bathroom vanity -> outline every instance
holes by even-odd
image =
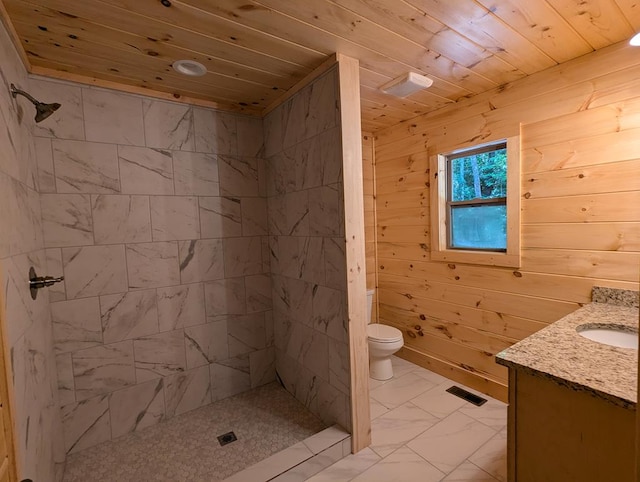
[[[557,482],[578,481],[601,482],[625,482],[634,480],[638,350],[633,348],[623,348],[589,339],[579,333],[586,328],[612,328],[625,334],[638,333],[638,292],[594,288],[594,301],[498,354],[495,361],[509,368],[508,467],[510,482]]]

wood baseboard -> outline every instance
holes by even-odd
[[[462,368],[427,354],[422,353],[410,347],[404,346],[401,350],[396,353],[397,356],[413,363],[427,369],[481,392],[506,403],[508,402],[508,386],[500,381],[492,379],[488,377],[472,373]]]

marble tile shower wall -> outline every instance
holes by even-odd
[[[287,389],[327,423],[338,423],[349,430],[351,426],[349,401],[350,393],[350,380],[346,293],[343,185],[342,180],[342,147],[337,69],[333,69],[318,78],[268,115],[264,121],[268,179],[267,183],[274,323],[277,370]]]
[[[51,123],[36,127],[36,144],[46,256],[50,274],[64,273],[65,283],[52,288],[51,310],[66,452],[71,453],[274,380],[275,375],[271,291],[269,270],[267,210],[262,120],[191,106],[45,80],[33,80],[35,95],[61,102],[64,107]]]
[[[12,99],[9,89],[11,83],[25,90],[30,91],[29,79],[8,35],[0,22],[0,291],[0,310],[4,309],[0,316],[4,326],[5,345],[10,350],[4,356],[10,363],[13,392],[12,405],[19,477],[42,481],[55,481],[60,475],[64,455],[60,435],[62,431],[57,400],[56,374],[48,296],[43,292],[35,301],[31,299],[28,287],[28,272],[31,265],[40,273],[47,271],[43,241],[32,120],[35,113],[31,105],[23,98]]]

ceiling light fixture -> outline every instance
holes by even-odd
[[[176,60],[172,65],[173,69],[177,72],[184,75],[191,76],[201,76],[206,75],[207,71],[206,67],[202,64],[198,62],[191,60]]]
[[[405,97],[421,90],[428,88],[433,84],[433,80],[425,76],[415,72],[409,72],[399,77],[398,77],[383,85],[380,88],[384,93],[398,97]]]
[[[630,40],[630,45],[635,46],[640,46],[640,33],[635,34]]]

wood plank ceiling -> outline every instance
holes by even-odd
[[[0,0],[9,23],[15,29],[32,73],[84,81],[113,82],[170,94],[176,98],[199,99],[217,107],[259,115],[335,51],[360,59],[363,130],[374,131],[490,89],[617,42],[628,40],[640,27],[640,2],[633,0],[211,0]],[[380,92],[381,85],[411,69],[433,78],[433,87],[402,100]],[[204,64],[210,72],[202,77],[185,77],[171,70],[171,63],[178,59],[194,59]]]

